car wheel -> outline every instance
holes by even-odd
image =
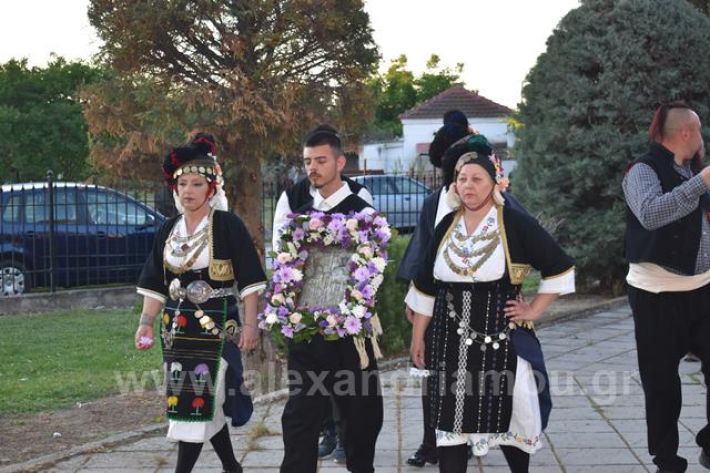
[[[18,262],[14,261],[2,261],[0,264],[0,280],[1,284],[0,289],[0,294],[2,297],[17,296],[29,291],[30,282],[29,277],[24,266]]]

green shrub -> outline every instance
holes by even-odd
[[[647,150],[649,125],[656,105],[661,102],[681,99],[687,101],[706,122],[710,112],[710,54],[710,20],[685,1],[624,0],[586,0],[562,19],[547,42],[547,48],[527,76],[517,119],[515,152],[518,162],[512,184],[516,195],[533,214],[541,216],[543,220],[555,219],[561,224],[555,233],[559,242],[576,261],[578,287],[597,287],[613,293],[623,292],[627,264],[622,260],[626,211],[621,186],[626,166]],[[706,125],[703,131],[706,138],[710,133]]]
[[[382,323],[384,333],[379,340],[380,346],[385,356],[393,356],[401,353],[409,347],[411,332],[411,324],[406,320],[404,298],[408,289],[408,282],[398,279],[396,273],[409,240],[410,236],[393,236],[388,249],[388,264],[384,274],[384,281],[378,291],[376,309]]]

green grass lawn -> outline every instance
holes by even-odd
[[[145,380],[145,389],[156,389],[154,379],[163,380],[155,376],[161,371],[161,359],[159,346],[145,352],[138,352],[133,345],[133,336],[137,325],[138,315],[130,310],[81,310],[81,311],[21,316],[0,316],[0,415],[56,409],[121,392],[129,379]]]

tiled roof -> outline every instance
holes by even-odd
[[[480,95],[476,92],[469,91],[459,84],[457,84],[400,115],[400,119],[425,119],[432,118],[441,119],[446,111],[457,109],[461,111],[469,118],[480,118],[503,117],[510,115],[513,111],[507,107],[492,101]]]

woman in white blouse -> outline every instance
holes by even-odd
[[[406,304],[416,312],[411,347],[412,359],[417,367],[429,369],[427,381],[436,431],[440,471],[450,473],[466,472],[467,459],[466,442],[472,440],[475,455],[485,455],[490,446],[500,445],[513,473],[528,472],[529,455],[541,448],[541,435],[547,423],[551,406],[544,360],[532,325],[559,295],[574,292],[574,269],[572,261],[545,230],[529,215],[505,206],[501,192],[507,184],[496,158],[471,152],[461,156],[457,162],[454,182],[447,195],[450,205],[457,210],[443,218],[438,225],[426,259],[406,298]],[[520,297],[521,285],[530,268],[538,269],[543,277],[538,293],[529,304]]]

